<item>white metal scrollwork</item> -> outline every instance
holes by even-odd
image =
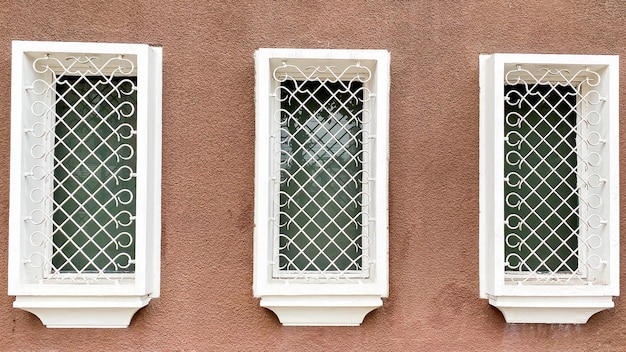
[[[33,60],[32,69],[37,75],[26,89],[33,99],[29,109],[32,116],[24,130],[29,141],[28,164],[30,168],[23,176],[34,185],[29,192],[29,200],[32,206],[24,218],[30,225],[29,243],[31,250],[25,264],[31,267],[41,269],[37,277],[41,282],[52,279],[90,282],[100,279],[116,279],[121,274],[134,272],[135,218],[136,91],[136,70],[134,62],[120,55],[106,58],[77,55],[58,56],[44,55]]]
[[[372,156],[371,147],[373,137],[368,103],[373,97],[366,84],[372,77],[369,69],[355,62],[345,67],[321,66],[302,66],[283,63],[274,70],[272,77],[276,84],[273,96],[275,106],[273,123],[278,126],[272,140],[275,171],[274,182],[273,217],[274,224],[272,263],[274,277],[286,279],[331,280],[366,278],[369,274],[369,256],[372,228],[369,211],[371,197],[370,188],[373,179],[369,171]]]
[[[599,89],[601,75],[586,67],[576,70],[565,68],[547,68],[532,71],[519,65],[505,74],[507,88],[505,95],[505,180],[505,271],[514,282],[531,284],[538,282],[563,283],[578,282],[591,283],[596,280],[596,272],[603,269],[607,261],[603,247],[608,244],[601,232],[606,223],[602,209],[606,178],[603,166],[607,131],[601,128],[604,118],[601,107],[606,100]]]

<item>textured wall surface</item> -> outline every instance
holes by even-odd
[[[52,1],[0,0],[0,231],[0,258],[6,258],[9,180],[10,74],[11,40],[42,40],[147,43],[163,46],[163,228],[161,296],[136,314],[129,328],[90,330],[46,329],[35,316],[12,307],[13,296],[0,295],[0,350],[15,351],[265,351],[626,351],[626,303],[616,297],[616,308],[594,315],[586,325],[507,325],[500,313],[478,297],[478,163],[479,115],[478,54],[499,52],[598,54],[619,54],[626,63],[626,3],[620,1],[516,0],[458,1],[329,0],[325,1],[164,1],[160,0]],[[260,47],[387,49],[391,54],[390,157],[390,294],[383,307],[370,313],[360,327],[282,327],[273,313],[260,307],[252,296],[254,137],[254,50]],[[0,292],[6,292],[7,272],[6,259],[0,261]],[[626,112],[626,88],[621,87],[621,110]],[[626,70],[622,66],[620,81],[626,83]],[[622,256],[622,273],[626,273],[626,254]]]

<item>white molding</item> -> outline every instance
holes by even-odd
[[[382,306],[382,300],[379,295],[367,296],[350,296],[328,295],[317,296],[315,295],[309,295],[305,296],[264,296],[261,300],[260,305],[273,311],[277,316],[282,324],[286,326],[356,326],[360,325],[367,314],[378,307]]]
[[[260,305],[271,310],[276,314],[283,325],[315,325],[324,326],[347,325],[359,325],[368,313],[382,305],[382,299],[388,295],[388,162],[389,156],[388,139],[390,72],[390,53],[385,50],[289,49],[273,49],[263,48],[255,52],[256,135],[255,184],[254,274],[253,295],[261,298]],[[269,100],[273,91],[271,79],[272,67],[281,64],[283,60],[300,65],[330,65],[340,67],[355,61],[372,72],[373,80],[368,83],[377,103],[372,108],[372,120],[375,127],[375,146],[371,172],[375,180],[372,195],[374,199],[370,216],[374,222],[370,256],[371,269],[368,278],[321,280],[306,277],[294,278],[274,278],[271,264],[271,201],[274,196],[269,188],[271,177],[271,153],[269,143],[273,130],[272,112],[277,107]]]
[[[534,323],[557,324],[585,324],[592,315],[606,309],[613,308],[614,304],[611,296],[574,297],[562,296],[554,297],[501,296],[497,297],[489,297],[489,303],[501,311],[507,323]]]
[[[17,296],[13,306],[27,311],[37,316],[47,328],[126,328],[137,311],[148,304],[150,297],[144,296],[125,296],[121,297],[107,296]]]

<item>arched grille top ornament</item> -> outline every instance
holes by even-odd
[[[283,82],[287,80],[314,81],[328,81],[334,83],[344,81],[357,81],[363,83],[369,82],[373,74],[367,66],[363,66],[359,61],[346,65],[338,66],[330,65],[309,65],[301,66],[290,64],[286,61],[282,61],[280,65],[273,69],[272,78],[278,82]]]
[[[80,55],[46,54],[33,60],[32,65],[34,72],[41,73],[51,72],[59,76],[99,76],[104,78],[122,76],[136,75],[136,69],[134,59],[134,55],[123,55],[119,54],[111,55],[106,55],[100,54],[96,56],[88,55]]]

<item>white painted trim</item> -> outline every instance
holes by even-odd
[[[160,297],[161,267],[161,203],[162,163],[162,71],[163,51],[161,47],[149,47],[149,90],[148,102],[150,123],[149,123],[147,151],[149,161],[148,182],[148,203],[147,235],[150,239],[147,244],[148,260],[149,266],[147,267],[148,273],[146,277],[148,284],[147,290],[152,298]]]

